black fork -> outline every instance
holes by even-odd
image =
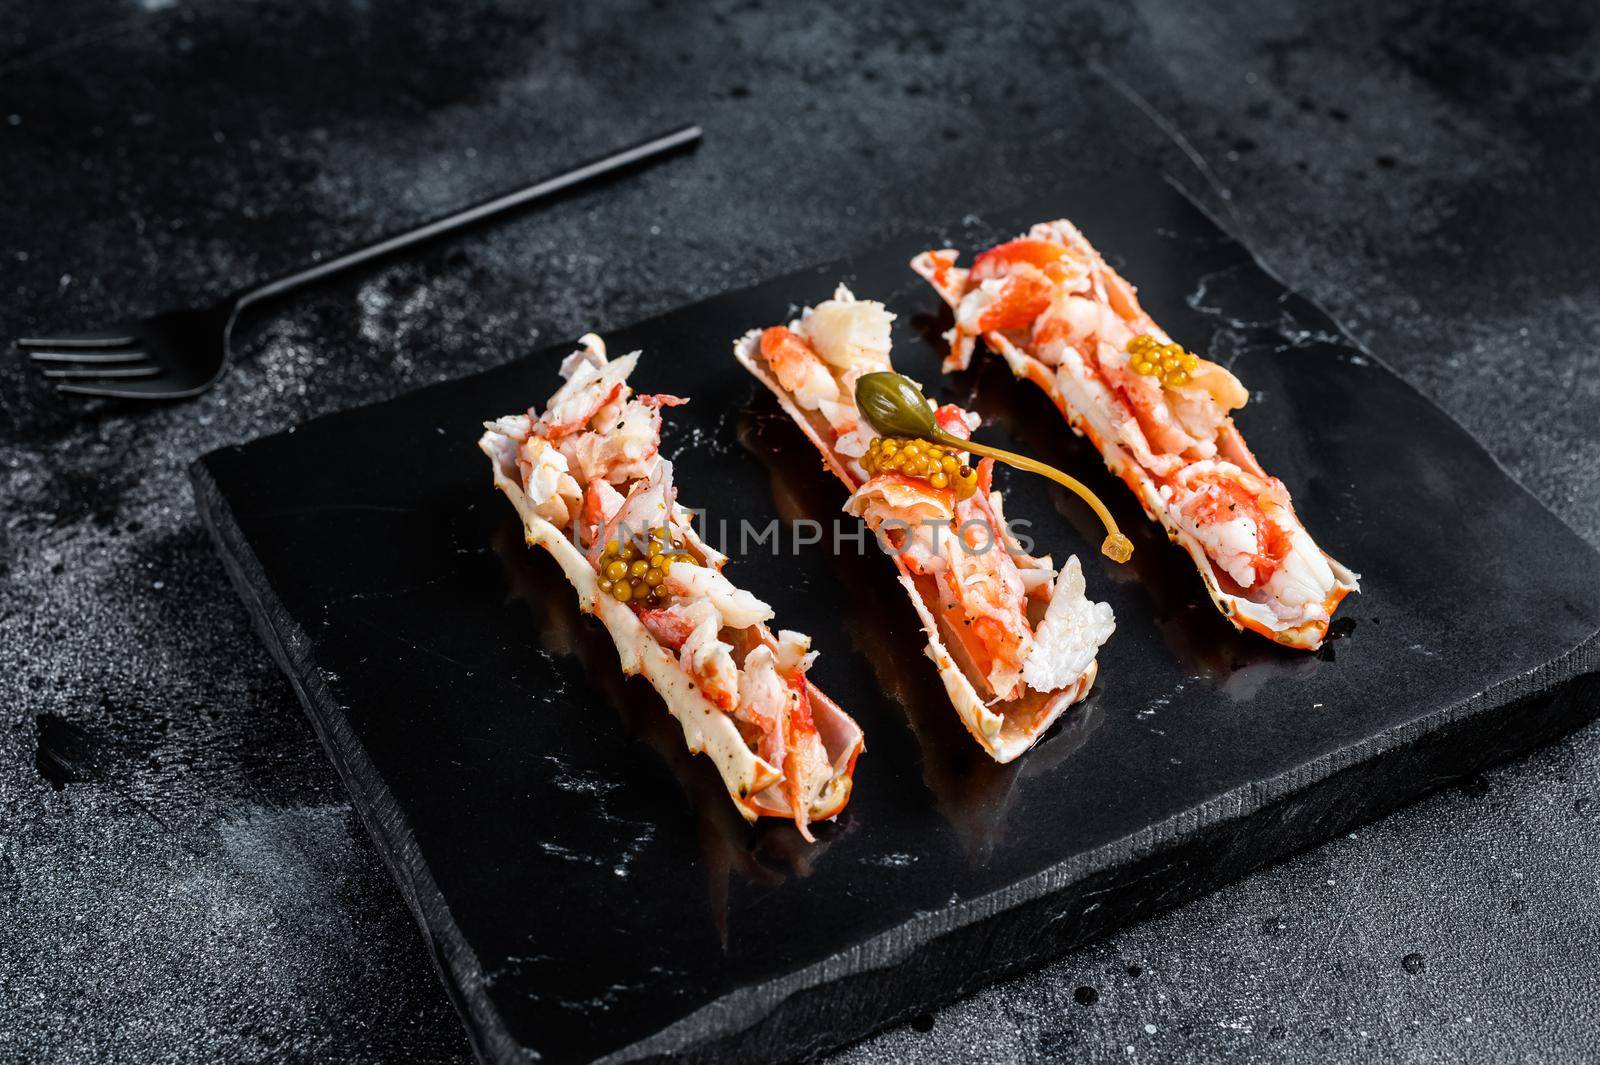
[[[641,142],[530,185],[241,292],[207,308],[170,311],[92,331],[46,337],[26,337],[16,341],[60,392],[145,400],[169,400],[195,396],[212,386],[221,376],[230,358],[230,335],[241,312],[249,306],[523,206],[653,160],[697,143],[702,132],[693,124]]]

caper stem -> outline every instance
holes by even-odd
[[[1102,553],[1114,561],[1121,563],[1128,561],[1133,552],[1133,544],[1119,529],[1115,520],[1099,497],[1082,482],[1047,464],[1020,454],[970,440],[964,440],[936,428],[931,437],[936,442],[990,457],[1019,469],[1045,476],[1071,491],[1082,499],[1091,507],[1106,529],[1107,535],[1101,546]]]
[[[1133,551],[1133,544],[1118,528],[1115,521],[1101,500],[1084,484],[1055,468],[1025,456],[957,437],[940,428],[926,398],[912,379],[891,371],[880,371],[863,375],[857,380],[855,395],[858,409],[880,435],[918,438],[958,449],[985,455],[1018,468],[1050,478],[1070,490],[1090,505],[1108,532],[1100,548],[1106,556],[1119,563],[1128,561]]]

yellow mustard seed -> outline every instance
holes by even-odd
[[[632,537],[625,542],[609,541],[595,566],[601,577],[599,584],[600,591],[622,603],[631,603],[642,608],[657,609],[663,605],[662,590],[668,568],[675,562],[698,564],[694,557],[675,542],[671,531],[666,525],[649,530],[644,536]]]
[[[925,481],[935,489],[953,488],[957,497],[963,499],[971,495],[976,486],[976,475],[962,461],[961,452],[934,442],[904,438],[875,438],[869,445],[867,453],[860,459],[863,469],[871,476],[890,472]]]
[[[1198,367],[1199,358],[1175,343],[1161,344],[1150,334],[1140,334],[1129,341],[1126,349],[1130,358],[1130,368],[1136,373],[1157,378],[1164,387],[1177,388],[1188,384]]]

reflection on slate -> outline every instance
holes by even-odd
[[[1012,767],[990,766],[960,729],[928,662],[915,616],[879,558],[759,549],[730,562],[734,578],[816,642],[816,681],[867,730],[852,803],[821,847],[798,848],[787,826],[744,827],[645,685],[620,677],[608,638],[577,614],[554,565],[521,547],[475,443],[481,421],[545,399],[567,346],[205,457],[194,469],[197,497],[230,572],[297,691],[418,920],[480,1056],[493,1061],[736,1055],[767,1061],[817,1052],[1037,962],[1111,926],[1188,898],[1585,719],[1600,618],[1600,563],[1592,550],[1514,484],[1462,430],[1263,270],[1168,185],[1122,180],[1115,187],[1059,188],[1049,203],[908,235],[896,246],[711,300],[606,336],[613,352],[644,348],[636,385],[693,398],[668,414],[663,442],[685,499],[708,508],[713,543],[723,521],[836,516],[844,492],[729,353],[733,337],[828,295],[840,280],[897,311],[895,364],[937,393],[974,402],[991,443],[1040,453],[1103,494],[1138,544],[1131,571],[1104,560],[1079,505],[1020,474],[1002,473],[1008,508],[1044,551],[1082,560],[1090,595],[1114,605],[1118,631],[1102,652],[1098,690]],[[1235,634],[1207,607],[1192,566],[1134,511],[1133,501],[1034,390],[1014,387],[992,359],[956,381],[940,377],[935,298],[905,264],[925,246],[982,247],[1057,213],[1069,214],[1139,288],[1146,307],[1178,338],[1225,360],[1256,393],[1238,421],[1264,464],[1292,486],[1300,514],[1330,552],[1363,573],[1363,591],[1341,609],[1353,624],[1330,657],[1295,655]],[[382,439],[387,476],[374,476],[372,441]]]
[[[601,624],[578,609],[576,593],[548,554],[525,544],[523,526],[513,513],[496,529],[491,546],[504,567],[510,597],[526,603],[533,617],[539,644],[552,653],[575,656],[589,684],[619,714],[627,734],[645,742],[669,765],[697,817],[701,859],[707,869],[710,915],[725,949],[727,942],[727,904],[732,873],[769,887],[781,884],[787,875],[806,876],[841,829],[837,822],[816,825],[816,843],[808,844],[789,821],[762,819],[756,827],[747,823],[730,800],[725,785],[708,760],[690,755],[680,728],[656,693],[642,678],[629,678],[621,670],[614,642]]]

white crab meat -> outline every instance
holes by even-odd
[[[551,399],[536,428],[542,435],[556,437],[582,429],[607,405],[625,394],[626,380],[636,366],[640,352],[634,352],[612,362],[596,364],[594,353],[586,351],[569,357],[563,364],[563,371],[571,370],[571,375]]]
[[[1034,642],[1023,663],[1023,675],[1029,687],[1042,692],[1054,691],[1076,682],[1094,661],[1099,649],[1116,629],[1110,604],[1089,602],[1085,593],[1086,586],[1078,559],[1073,555],[1060,571],[1045,615],[1034,632]]]
[[[594,527],[591,531],[596,531],[610,524],[620,511],[625,501],[621,493],[607,481],[596,480],[589,483],[585,498],[586,521]]]
[[[623,504],[608,522],[602,540],[608,542],[613,539],[632,539],[646,536],[650,531],[665,524],[675,502],[675,490],[672,485],[672,464],[664,458],[655,463],[648,480],[637,480],[633,482]]]
[[[1057,291],[1049,307],[1035,321],[1032,332],[1036,337],[1047,330],[1060,337],[1059,341],[1038,346],[1040,360],[1052,366],[1060,362],[1061,345],[1076,347],[1095,334],[1100,325],[1102,317],[1102,306],[1080,295],[1074,295],[1062,285]]]
[[[845,512],[863,520],[879,539],[880,545],[897,553],[906,564],[919,573],[941,572],[945,567],[949,542],[955,535],[949,526],[955,514],[947,494],[917,487],[913,484],[890,477],[878,476],[865,481],[844,504]]]
[[[670,566],[662,587],[673,595],[689,599],[707,601],[715,607],[728,628],[741,629],[771,619],[774,615],[772,608],[748,592],[737,588],[724,576],[716,570],[686,562],[675,562]]]
[[[532,425],[532,419],[526,414],[521,415],[503,416],[495,420],[482,423],[484,428],[489,431],[520,443],[527,438],[531,431]]]
[[[975,335],[981,332],[979,322],[994,303],[1004,284],[1003,279],[992,279],[979,283],[966,294],[955,309],[956,329],[964,334]]]
[[[1025,593],[1029,597],[1047,596],[1056,577],[1056,573],[1050,556],[1036,557],[1029,555],[1013,533],[1004,512],[1004,501],[1000,491],[990,491],[989,496],[989,506],[996,524],[1001,531],[1005,550],[1009,554]]]
[[[839,384],[827,365],[818,357],[813,348],[786,335],[784,342],[770,347],[765,345],[763,353],[779,382],[791,393],[802,407],[809,410],[817,410],[825,404],[837,406],[840,398]]]
[[[1197,521],[1192,514],[1181,507],[1176,507],[1174,517],[1177,526],[1195,538],[1215,564],[1242,588],[1251,588],[1256,578],[1254,560],[1259,551],[1259,529],[1251,518],[1243,516],[1220,522]]]
[[[793,630],[781,630],[776,634],[778,643],[777,658],[778,667],[783,674],[790,675],[808,670],[817,656],[817,652],[810,650],[811,642],[808,636]]]
[[[577,481],[569,473],[566,458],[545,439],[529,436],[518,449],[518,467],[522,477],[524,490],[539,516],[559,527],[567,525],[581,495]]]
[[[1338,581],[1326,558],[1305,530],[1296,523],[1290,532],[1290,547],[1279,568],[1267,582],[1264,588],[1270,603],[1279,604],[1285,609],[1279,615],[1301,620],[1324,620],[1327,616],[1325,603]]]
[[[845,286],[839,286],[833,299],[820,303],[806,313],[801,322],[801,330],[824,361],[839,369],[888,369],[889,363],[891,325],[896,316],[876,301],[857,300]]]
[[[649,476],[658,455],[661,421],[658,409],[637,399],[616,407],[616,417],[593,431],[583,431],[560,437],[555,445],[569,460],[574,474],[581,482],[599,478],[618,484]]]
[[[793,774],[795,790],[800,799],[798,806],[801,813],[805,813],[832,776],[832,769],[824,745],[815,731],[794,734],[793,749],[789,758],[784,764],[786,774]],[[808,839],[811,835],[804,826],[809,817],[796,819],[797,826]]]
[[[1016,666],[1025,660],[1033,641],[1025,611],[1026,588],[1015,562],[995,529],[1004,527],[983,512],[981,496],[974,496],[958,505],[955,520],[961,531],[946,538],[945,549],[950,580],[940,583],[941,594],[951,599],[968,622],[986,621],[996,658],[985,679],[993,691],[1003,700],[1012,696],[1022,676]]]
[[[739,699],[734,713],[735,717],[757,727],[761,733],[756,752],[773,764],[781,764],[784,753],[784,728],[792,690],[779,673],[776,658],[771,649],[763,645],[752,649],[746,656],[738,685]]]
[[[737,703],[740,675],[734,660],[731,646],[719,639],[723,620],[710,602],[700,600],[685,604],[682,612],[686,621],[693,626],[679,653],[680,662],[708,698],[724,709],[730,709]]]

